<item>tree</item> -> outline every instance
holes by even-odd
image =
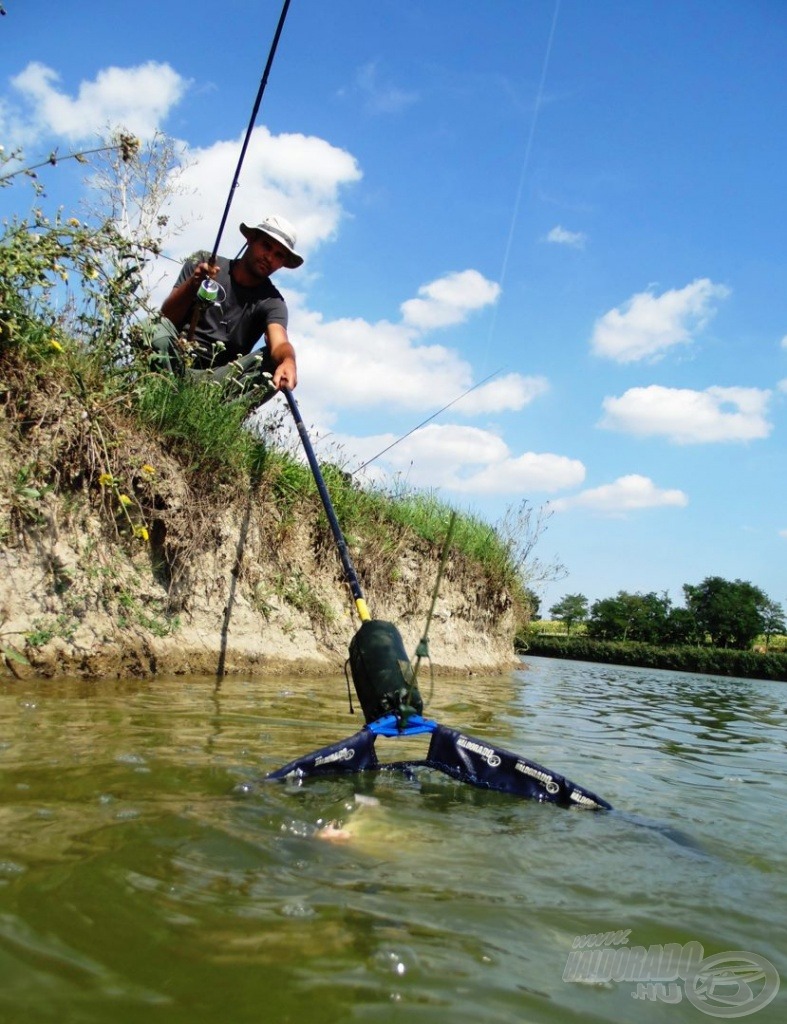
[[[688,610],[692,613],[701,635],[707,635],[712,645],[742,650],[749,648],[756,637],[764,631],[768,607],[771,602],[761,589],[748,582],[737,580],[731,582],[716,576],[708,577],[696,586],[686,584],[683,588]]]
[[[771,637],[775,635],[784,633],[787,629],[783,607],[769,599],[766,602],[763,611],[763,627],[762,631],[765,636],[765,646],[767,651],[770,644]]]
[[[667,645],[693,645],[702,643],[703,637],[699,631],[696,621],[692,613],[687,608],[671,608],[665,626],[663,637],[663,643]]]
[[[637,641],[652,644],[665,643],[671,611],[671,602],[666,594],[660,596],[653,592],[644,595],[619,591],[616,597],[596,601],[592,607],[588,627],[588,634],[596,639]]]
[[[570,635],[571,630],[574,625],[585,620],[588,613],[588,600],[583,594],[568,594],[549,609],[551,615],[556,619],[563,622],[566,627],[567,634]]]

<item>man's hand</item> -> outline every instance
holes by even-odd
[[[219,265],[211,265],[206,260],[196,265],[190,276],[174,288],[161,307],[161,313],[173,323],[178,330],[184,327],[192,310],[196,295],[202,282],[206,278],[216,278],[219,272]]]
[[[285,357],[278,365],[273,375],[273,382],[277,389],[286,387],[292,390],[297,386],[297,371],[295,359],[291,357]]]
[[[294,389],[297,384],[297,369],[294,349],[288,338],[285,328],[278,324],[272,324],[268,326],[267,339],[270,354],[276,366],[273,376],[273,382],[277,389],[284,387]]]
[[[214,279],[218,276],[219,270],[218,265],[205,262],[199,262],[195,268],[191,277],[188,282],[194,291],[198,290],[201,283],[207,278]]]

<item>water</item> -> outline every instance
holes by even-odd
[[[577,936],[629,929],[629,945],[701,943],[705,956],[738,949],[768,958],[785,981],[775,1000],[751,1016],[758,1024],[785,1020],[786,851],[785,685],[529,658],[522,670],[500,678],[438,682],[429,714],[448,724],[515,750],[590,788],[614,804],[611,814],[560,809],[472,789],[431,771],[412,779],[389,773],[317,780],[299,786],[257,782],[265,772],[360,727],[346,712],[345,681],[226,681],[219,691],[205,679],[114,683],[0,683],[0,1021],[4,1024],[246,1024],[252,1022],[469,1022],[491,1024],[702,1021],[709,1017],[680,994],[673,1005],[629,982],[585,983],[562,980]],[[424,752],[416,740],[378,742],[378,752],[395,759]],[[345,842],[322,842],[317,833],[331,821],[352,835]],[[357,805],[356,793],[380,802]]]

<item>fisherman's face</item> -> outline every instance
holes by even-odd
[[[289,253],[276,240],[261,232],[257,232],[248,237],[247,244],[246,263],[250,270],[257,276],[269,277],[287,263]]]

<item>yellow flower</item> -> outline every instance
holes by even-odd
[[[132,499],[128,495],[124,494],[119,494],[118,498],[122,506],[127,507],[132,504]]]
[[[86,268],[84,272],[84,277],[90,280],[94,280],[98,276],[98,272],[95,267],[90,267]]]
[[[145,464],[141,466],[141,471],[145,474],[149,476],[155,475],[156,471],[155,467],[154,467],[149,464]]]
[[[58,341],[54,339],[50,339],[49,346],[53,349],[58,352],[63,352],[63,347]]]
[[[134,528],[134,535],[139,538],[145,542],[149,542],[149,532],[145,526],[138,526]]]
[[[70,218],[67,222],[69,226],[76,228],[80,227],[80,223],[78,219],[74,218]]]
[[[114,479],[112,475],[106,472],[99,475],[99,481],[100,486],[112,486],[114,483]]]

